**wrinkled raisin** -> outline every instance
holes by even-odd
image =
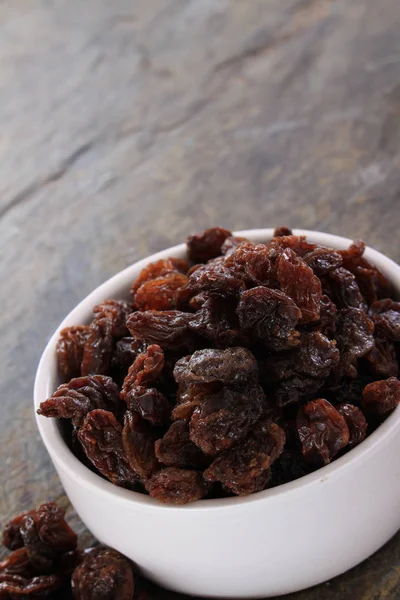
[[[223,296],[237,295],[241,291],[245,289],[245,285],[241,277],[236,275],[235,273],[220,262],[216,262],[199,266],[195,271],[190,274],[188,288],[194,295],[203,292],[216,295]]]
[[[85,417],[90,411],[98,408],[111,411],[117,414],[121,412],[121,404],[119,400],[119,391],[117,386],[110,377],[99,375],[91,375],[93,376],[81,377],[73,379],[68,383],[60,385],[50,398],[40,404],[38,414],[48,417],[52,417],[68,419],[72,419],[72,423],[76,426],[81,426]]]
[[[367,363],[372,374],[382,378],[397,377],[399,373],[399,367],[397,359],[395,346],[393,342],[385,337],[380,337],[379,335],[374,338],[374,347],[365,356],[365,360]]]
[[[317,248],[304,256],[304,260],[318,277],[324,276],[332,270],[341,266],[343,262],[342,256],[337,252],[328,248]]]
[[[158,468],[158,462],[155,453],[154,445],[159,435],[145,422],[139,416],[128,411],[125,414],[122,438],[123,449],[127,460],[132,470],[136,472],[141,479],[146,479],[152,475]]]
[[[174,374],[175,380],[179,383],[204,383],[221,382],[234,384],[253,379],[257,377],[258,371],[257,362],[251,352],[244,348],[236,347],[223,350],[213,349],[198,350],[191,355],[182,358],[175,363]]]
[[[236,303],[230,303],[228,299],[220,297],[208,296],[202,295],[202,306],[196,306],[197,310],[189,324],[190,329],[199,336],[209,339],[217,347],[221,347],[247,345],[249,341],[248,335],[244,331],[240,330],[238,319],[235,311]],[[200,301],[200,297],[196,296],[192,300]],[[190,303],[194,306],[194,301]]]
[[[133,600],[134,596],[134,581],[132,567],[128,559],[116,551],[108,548],[100,547],[92,550],[85,556],[82,562],[74,571],[72,577],[72,591],[76,600]]]
[[[303,314],[293,300],[281,291],[266,288],[261,286],[242,292],[237,309],[240,326],[251,333],[254,340],[262,342],[273,349],[283,349],[299,344],[299,332],[294,329]]]
[[[142,284],[135,294],[134,299],[136,308],[141,311],[152,310],[168,310],[178,308],[181,302],[184,298],[183,291],[189,279],[184,275],[179,273],[171,273],[163,277],[157,278]]]
[[[132,311],[132,307],[128,302],[120,300],[107,300],[93,308],[94,318],[93,324],[100,322],[104,319],[110,320],[111,324],[111,334],[113,337],[118,339],[128,335],[130,335],[126,326],[126,320],[128,316]]]
[[[221,248],[221,253],[226,256],[229,256],[236,248],[238,246],[244,242],[250,241],[243,237],[233,236],[228,236],[224,241]]]
[[[382,299],[372,304],[371,309],[375,325],[378,332],[396,342],[400,342],[400,302],[396,302],[390,299]]]
[[[132,337],[124,337],[115,344],[111,361],[111,372],[115,381],[121,385],[127,374],[129,368],[139,354],[145,352],[147,345],[143,340],[139,341]]]
[[[270,252],[268,246],[261,244],[254,244],[249,242],[240,244],[226,259],[225,264],[235,275],[242,279],[250,285],[266,285],[270,283],[273,277],[270,256]]]
[[[207,494],[208,487],[200,473],[194,470],[182,469],[174,467],[168,467],[154,474],[146,483],[146,489],[149,493],[151,497],[157,498],[161,503],[184,504],[201,499]]]
[[[220,384],[181,384],[178,385],[176,397],[176,405],[173,410],[171,416],[173,420],[178,420],[182,419],[189,421],[195,408],[200,405],[206,397],[212,393],[220,390]]]
[[[81,325],[65,328],[61,331],[56,350],[59,370],[61,377],[63,381],[68,381],[72,378],[81,376],[81,366],[85,344],[91,332],[90,326]]]
[[[112,413],[104,410],[93,410],[86,417],[83,425],[78,433],[79,440],[86,454],[89,459],[100,473],[116,485],[129,488],[134,488],[138,480],[136,473],[130,467],[124,452],[122,442],[122,426],[116,419]]]
[[[334,337],[336,331],[336,327],[337,307],[330,299],[327,295],[322,295],[320,303],[320,320],[318,324],[317,323],[317,328],[319,331],[330,339]]]
[[[113,335],[112,337],[113,324],[112,320],[108,318],[102,318],[92,323],[91,330],[84,347],[83,357],[81,367],[81,372],[83,376],[93,374],[97,374],[108,375],[110,364],[113,348]]]
[[[155,426],[161,426],[167,422],[171,412],[171,408],[167,398],[161,392],[154,388],[150,388],[143,386],[135,386],[130,389],[125,398],[125,400],[130,411],[136,413]]]
[[[274,237],[291,236],[293,235],[292,230],[289,228],[285,226],[281,226],[274,229]]]
[[[204,263],[213,258],[221,254],[221,248],[225,240],[233,234],[229,231],[219,227],[216,227],[207,229],[200,233],[195,234],[187,238],[187,247],[189,259],[194,263]]]
[[[266,420],[259,421],[243,442],[220,454],[213,462],[204,473],[204,477],[210,482],[220,481],[225,488],[238,495],[251,493],[253,481],[261,476],[282,453],[285,441],[285,435],[282,429],[275,423]]]
[[[356,359],[360,358],[367,354],[374,346],[374,340],[373,336],[374,330],[374,324],[361,309],[353,308],[339,310],[337,322],[337,329],[336,338],[338,347],[341,353],[341,363],[344,374],[353,377],[357,375],[355,364]]]
[[[172,424],[162,439],[158,440],[155,445],[155,450],[158,460],[166,466],[199,469],[204,468],[207,464],[207,458],[195,444],[190,440],[189,433],[189,428],[187,422],[183,420],[179,420]]]
[[[328,464],[348,443],[350,438],[349,429],[344,418],[329,402],[324,399],[318,399],[309,402],[304,406],[299,409],[296,421],[297,429],[304,457],[310,464],[314,464],[320,466]]]
[[[349,430],[349,438],[348,447],[349,449],[355,447],[365,439],[367,430],[367,422],[363,414],[359,408],[350,404],[342,404],[337,407],[337,411],[345,420]]]
[[[140,340],[144,340],[151,344],[158,344],[163,348],[172,348],[191,347],[196,343],[194,335],[189,329],[189,325],[192,315],[181,311],[146,311],[144,312],[136,312],[130,315],[127,322],[128,328],[133,336]]]
[[[347,308],[351,307],[365,309],[365,303],[357,283],[354,275],[349,271],[342,267],[339,267],[329,272],[328,276],[324,280],[324,287],[328,296],[335,302],[338,308]]]
[[[303,257],[307,254],[313,251],[316,247],[316,245],[311,243],[307,240],[306,236],[298,236],[293,234],[286,236],[278,236],[273,238],[270,244],[276,246],[282,250],[289,249],[296,253],[298,256]]]
[[[127,395],[132,388],[136,386],[149,386],[158,380],[164,367],[164,353],[159,345],[154,344],[147,347],[144,352],[138,355],[129,369],[121,391],[121,398],[126,401]]]
[[[307,323],[319,320],[320,314],[320,301],[322,293],[321,282],[314,274],[311,268],[305,263],[303,259],[296,255],[291,249],[286,248],[280,257],[278,262],[277,277],[283,292],[292,298],[296,305],[300,308],[302,315],[300,319],[302,323]],[[281,240],[286,238],[277,238]]]
[[[134,296],[143,283],[162,277],[164,277],[169,274],[178,272],[184,274],[189,269],[186,261],[179,259],[170,258],[166,259],[161,259],[155,262],[148,264],[140,273],[137,279],[132,283],[131,292]]]
[[[373,382],[369,384],[364,388],[362,396],[362,408],[367,417],[371,417],[372,419],[383,420],[392,413],[399,403],[400,401],[400,381],[395,377],[388,378],[390,379]]]

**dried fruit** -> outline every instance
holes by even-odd
[[[309,402],[304,406],[299,409],[296,421],[297,430],[302,449],[303,456],[309,463],[319,466],[328,464],[349,442],[350,437],[348,425],[343,417],[329,402],[324,399],[318,399]]]
[[[111,334],[114,338],[118,339],[123,337],[129,335],[126,323],[127,318],[132,311],[132,307],[128,302],[120,300],[107,300],[93,308],[94,318],[93,323],[95,324],[100,322],[104,319],[111,321]]]
[[[282,452],[285,441],[285,435],[282,429],[276,424],[268,420],[260,420],[242,443],[220,454],[213,462],[204,473],[204,477],[211,482],[220,481],[225,488],[238,495],[244,495],[252,492],[252,486],[257,487],[257,479],[265,473]]]
[[[208,383],[219,382],[235,384],[251,380],[257,377],[258,371],[257,363],[252,353],[248,349],[237,347],[223,350],[211,349],[198,350],[191,355],[183,357],[175,363],[174,374],[175,380],[179,383]]]
[[[239,245],[226,259],[225,264],[239,279],[243,279],[248,285],[269,285],[273,280],[273,276],[270,251],[269,246],[262,244],[255,244],[248,242]]]
[[[274,237],[290,236],[294,235],[292,233],[292,230],[289,228],[284,226],[279,226],[281,227],[277,227],[274,232]]]
[[[199,266],[190,276],[188,286],[189,290],[195,295],[204,292],[215,295],[226,297],[237,294],[241,291],[245,289],[245,285],[241,277],[236,275],[237,274],[219,261]]]
[[[78,438],[88,458],[100,473],[116,485],[133,489],[137,483],[138,477],[129,464],[122,445],[122,427],[115,417],[112,413],[104,410],[93,410],[87,415],[83,424],[78,433]]]
[[[162,259],[147,265],[141,272],[138,278],[132,283],[131,292],[134,296],[138,289],[145,283],[155,279],[160,278],[172,273],[185,273],[188,269],[188,264],[184,260],[172,258],[167,259]]]
[[[230,231],[218,227],[214,227],[188,237],[187,240],[187,247],[189,259],[194,263],[204,263],[211,259],[221,254],[221,247],[225,240],[232,235]]]
[[[121,392],[121,398],[126,401],[127,395],[134,386],[149,386],[158,380],[164,367],[164,354],[160,346],[154,344],[149,346],[148,346],[144,352],[138,355],[128,371],[127,377],[125,378]]]
[[[299,334],[295,327],[303,315],[292,299],[280,291],[259,286],[242,293],[238,304],[237,311],[241,328],[249,332],[255,342],[259,341],[264,343],[268,348],[279,350],[292,347],[300,343]]]
[[[236,236],[230,236],[225,239],[225,240],[222,245],[221,249],[221,253],[226,256],[229,256],[236,248],[236,247],[244,242],[250,241],[245,238]]]
[[[343,262],[343,259],[339,252],[337,252],[328,248],[317,248],[304,256],[304,260],[317,276],[321,277],[333,270],[341,266]]]
[[[157,278],[142,284],[135,294],[134,299],[136,307],[141,311],[152,310],[168,310],[178,308],[183,297],[183,291],[188,282],[188,278],[184,275],[179,273],[171,273],[163,277]]]
[[[324,280],[324,286],[328,295],[336,304],[338,308],[347,308],[351,307],[365,309],[365,303],[357,283],[354,275],[349,271],[342,267],[339,267],[329,272],[328,276]]]
[[[140,340],[144,340],[150,344],[158,344],[163,348],[168,348],[172,349],[184,347],[192,347],[195,342],[194,334],[189,330],[189,325],[192,315],[183,311],[154,311],[136,312],[130,315],[127,322],[128,328],[133,336]]]
[[[172,424],[162,439],[158,440],[155,445],[155,452],[157,457],[160,462],[167,466],[174,467],[200,469],[205,467],[208,462],[207,458],[195,444],[190,440],[188,423],[182,419]]]
[[[111,319],[107,318],[101,318],[92,323],[91,330],[84,347],[83,357],[81,367],[81,372],[83,376],[94,374],[99,374],[108,375],[113,347],[113,323]]]
[[[115,344],[111,361],[111,372],[115,381],[121,385],[126,376],[129,368],[139,354],[145,352],[147,345],[143,340],[139,341],[132,337],[124,337]]]
[[[355,365],[356,359],[360,358],[367,354],[374,346],[374,340],[373,336],[374,330],[374,324],[361,309],[356,308],[340,309],[337,320],[337,327],[336,338],[338,347],[341,353],[341,363],[343,374],[353,377],[357,375],[357,371]]]
[[[119,400],[119,391],[117,386],[110,377],[99,375],[93,375],[72,379],[69,383],[60,385],[52,396],[41,404],[37,412],[42,416],[67,419],[71,419],[74,426],[80,426],[88,413],[95,409],[102,409],[110,411],[116,414],[120,414],[122,405]]]
[[[81,365],[83,357],[84,347],[91,332],[90,326],[80,325],[64,328],[60,333],[60,337],[58,341],[56,350],[59,370],[61,377],[63,381],[68,381],[72,378],[81,376]]]
[[[133,600],[134,596],[134,581],[131,563],[122,555],[113,549],[101,547],[94,549],[87,553],[82,562],[74,571],[72,577],[72,589],[75,600]]]
[[[348,447],[349,449],[354,447],[360,443],[365,439],[367,430],[367,422],[364,415],[358,407],[350,404],[340,404],[337,408],[337,410],[344,419],[349,429],[349,438]]]
[[[388,298],[373,303],[371,307],[373,318],[377,331],[382,335],[396,342],[400,342],[400,302],[396,302]]]
[[[168,467],[156,473],[151,479],[146,482],[146,489],[149,493],[151,497],[157,498],[161,503],[183,504],[201,499],[207,494],[208,488],[201,474],[197,471],[172,467]]]
[[[128,411],[125,414],[124,426],[122,434],[122,443],[124,452],[127,460],[132,470],[142,479],[148,479],[159,467],[154,446],[159,435],[145,422],[139,416]]]
[[[364,413],[368,418],[375,419],[379,421],[383,420],[392,413],[399,403],[400,401],[400,381],[395,377],[390,377],[389,379],[373,382],[369,384],[364,388],[362,396],[362,409]]]
[[[292,298],[295,303],[300,309],[302,314],[301,323],[307,323],[319,320],[320,314],[320,302],[322,294],[321,282],[306,263],[289,248],[283,251],[278,261],[277,277],[283,292]]]

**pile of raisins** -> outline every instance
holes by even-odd
[[[342,251],[318,246],[284,228],[277,229],[270,243],[252,243],[221,228],[212,228],[187,239],[188,261],[172,258],[149,264],[131,286],[131,301],[109,300],[94,308],[92,324],[63,329],[56,349],[60,373],[65,382],[38,409],[40,415],[68,420],[70,447],[85,464],[116,485],[146,493],[164,503],[182,504],[204,498],[250,494],[297,479],[331,462],[359,444],[394,410],[400,400],[399,363],[400,331],[400,302],[393,301],[390,282],[364,258],[365,243],[358,241]]]
[[[12,552],[0,564],[0,598],[6,600],[24,600],[29,598],[68,599],[72,596],[77,600],[134,600],[134,577],[130,561],[116,551],[105,547],[98,547],[82,550],[77,548],[77,536],[65,521],[65,511],[57,506],[54,502],[49,502],[17,517],[4,526],[2,539],[3,545]]]

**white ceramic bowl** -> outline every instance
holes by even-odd
[[[56,420],[37,417],[38,428],[71,503],[87,527],[99,541],[116,549],[134,561],[145,576],[167,588],[189,594],[213,597],[257,598],[289,593],[323,582],[353,567],[381,547],[400,528],[400,409],[396,409],[380,428],[358,447],[329,465],[296,481],[243,498],[203,500],[182,507],[162,505],[150,497],[116,487],[90,471],[76,459],[63,440]],[[55,349],[60,330],[64,327],[87,322],[95,305],[108,298],[125,298],[131,282],[148,263],[168,256],[184,257],[186,245],[182,244],[146,258],[117,274],[86,297],[64,320],[52,337],[43,354],[38,368],[34,393],[35,409],[57,388],[58,380]],[[365,254],[394,284],[400,294],[400,267],[378,252],[368,248]],[[295,234],[306,234],[312,242],[336,248],[346,248],[351,240],[317,232],[295,230]],[[265,242],[273,236],[273,229],[237,232],[251,240]]]

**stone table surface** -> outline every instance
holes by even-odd
[[[0,38],[1,92],[0,115],[0,382],[1,402],[0,521],[52,497],[67,506],[62,488],[38,435],[32,411],[32,389],[36,366],[45,343],[64,315],[94,287],[131,262],[184,239],[188,232],[216,224],[237,229],[283,224],[359,237],[399,262],[400,256],[400,0],[110,0],[1,0],[0,5],[1,34]],[[368,600],[400,598],[400,534],[361,566],[329,583],[288,597],[294,600],[330,600],[334,598]],[[173,593],[152,590],[152,598],[179,598]],[[84,528],[70,510],[72,521],[83,534]]]

